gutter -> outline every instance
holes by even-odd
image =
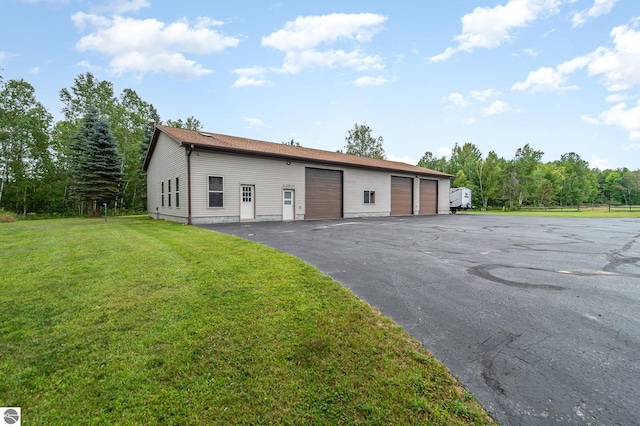
[[[192,208],[191,185],[191,155],[195,146],[192,144],[187,147],[187,200],[188,220],[187,224],[192,226]]]

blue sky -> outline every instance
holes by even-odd
[[[415,164],[427,150],[438,156],[447,155],[455,143],[474,142],[486,157],[489,150],[509,159],[526,143],[545,153],[543,161],[555,161],[566,152],[575,152],[594,167],[640,169],[640,2],[636,0],[523,0],[395,1],[361,0],[289,1],[29,0],[2,0],[0,19],[0,74],[6,79],[23,78],[35,87],[37,98],[60,120],[59,89],[72,86],[74,77],[87,71],[113,83],[117,94],[129,87],[157,108],[163,120],[196,116],[207,131],[276,142],[295,140],[305,146],[329,150],[342,149],[347,132],[356,123],[370,125],[375,136],[382,136],[388,158]]]

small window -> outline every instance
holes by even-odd
[[[375,204],[375,191],[364,190],[364,204]]]
[[[179,179],[180,178],[176,177],[175,184],[175,207],[178,208],[180,207],[179,187]]]
[[[250,186],[243,186],[242,189],[242,202],[252,202],[252,187]]]
[[[164,185],[164,181],[162,182],[161,183],[161,206],[164,207],[164,189],[165,189]]]
[[[223,207],[223,198],[224,192],[223,177],[209,176],[208,189],[208,195],[209,193],[208,202],[208,207]]]
[[[168,197],[168,207],[171,207],[171,195],[169,192]]]
[[[170,194],[171,190],[171,180],[168,180],[168,191]]]

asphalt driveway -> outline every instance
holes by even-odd
[[[640,219],[584,219],[464,215],[298,222],[211,225],[204,227],[259,242],[292,254],[318,267],[394,320],[431,350],[503,425],[585,424],[640,425]]]

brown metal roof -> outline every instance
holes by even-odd
[[[396,161],[383,160],[303,147],[299,147],[285,144],[261,141],[219,134],[170,127],[162,125],[157,125],[144,163],[144,167],[146,171],[160,133],[164,133],[182,146],[198,149],[239,153],[250,155],[264,156],[303,161],[345,166],[359,167],[415,174],[424,176],[443,177],[452,177],[452,175],[437,171]]]

